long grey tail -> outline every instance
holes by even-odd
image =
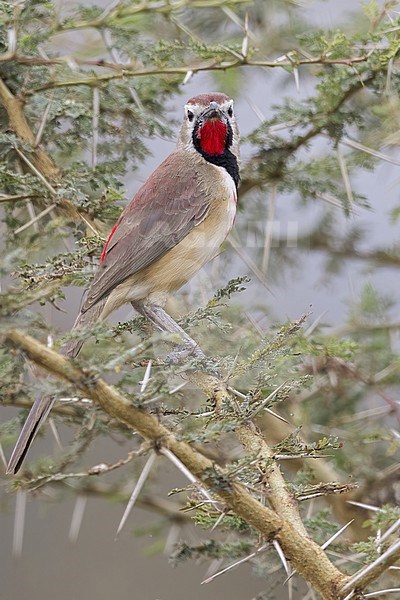
[[[72,330],[86,328],[97,321],[100,317],[108,297],[105,297],[91,307],[84,313],[80,312],[75,322]],[[70,358],[75,358],[79,353],[84,342],[80,340],[71,340],[62,347],[61,352],[66,356]]]
[[[14,474],[18,472],[33,441],[41,425],[47,417],[55,401],[55,396],[46,394],[42,396],[37,397],[24,424],[7,466],[6,474]]]
[[[10,474],[18,472],[32,443],[42,424],[46,419],[56,399],[55,395],[46,395],[37,397],[24,424],[7,466],[6,473]],[[73,329],[87,327],[96,321],[100,316],[105,304],[107,297],[97,303],[84,313],[80,313],[75,322]],[[61,351],[66,357],[74,358],[78,355],[82,347],[83,342],[79,340],[72,340],[62,347]]]

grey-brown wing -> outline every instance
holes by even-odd
[[[107,245],[104,259],[97,272],[82,308],[83,313],[126,279],[156,261],[186,237],[188,233],[206,217],[209,207],[195,176],[184,171],[179,155],[176,153],[169,156],[149,178],[123,212]]]

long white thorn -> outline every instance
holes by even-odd
[[[211,576],[219,570],[224,561],[224,558],[219,558],[211,561],[207,570],[206,574],[206,578],[210,577]]]
[[[169,555],[171,554],[173,548],[177,542],[179,538],[181,527],[178,523],[173,523],[170,528],[166,541],[164,548],[164,554]]]
[[[246,11],[244,29],[245,33],[244,37],[242,41],[242,45],[241,52],[243,57],[246,58],[248,53],[249,38],[248,31],[248,14]]]
[[[380,510],[379,507],[372,505],[367,504],[355,501],[347,501],[347,503],[357,506],[358,506],[367,510],[376,511]]]
[[[15,146],[14,148],[17,153],[24,161],[29,167],[49,190],[53,195],[57,196],[57,193],[55,189],[47,180],[43,175],[33,164],[18,147]]]
[[[63,447],[58,431],[53,418],[50,417],[49,420],[50,430],[51,428],[52,433],[57,445],[61,451],[62,449],[63,451]]]
[[[148,364],[147,365],[143,379],[141,383],[141,386],[140,393],[143,393],[145,390],[149,382],[150,378],[151,371],[152,365],[152,360],[149,360]]]
[[[72,515],[70,528],[69,533],[69,541],[72,543],[76,543],[79,535],[87,502],[87,496],[81,495],[77,497]]]
[[[53,90],[51,94],[42,117],[41,122],[36,135],[33,147],[35,148],[40,144],[45,126],[47,121],[50,110],[53,100],[55,94],[55,90]]]
[[[350,147],[366,153],[371,155],[384,161],[395,165],[400,167],[400,161],[390,156],[370,148],[356,141],[352,140],[348,138],[341,138],[341,143]]]
[[[13,543],[12,552],[14,557],[20,557],[22,553],[24,531],[26,511],[26,505],[27,495],[24,490],[19,490],[16,495],[16,503],[14,525],[13,539]]]
[[[380,541],[381,543],[387,539],[393,532],[400,527],[400,519],[399,519],[381,536]]]
[[[340,536],[342,532],[346,530],[354,521],[354,519],[352,519],[335,533],[325,542],[321,545],[321,549],[324,550],[338,537]]]
[[[256,556],[268,547],[268,543],[264,544],[258,549],[252,553],[245,557],[226,567],[220,571],[209,577],[201,582],[201,584],[205,584],[210,582],[217,577],[246,562],[250,560]]]
[[[165,448],[161,448],[160,453],[167,457],[184,475],[190,482],[196,485],[196,486],[201,492],[205,497],[208,500],[214,504],[215,502],[211,496],[205,488],[201,486],[197,479],[187,468],[169,449]]]
[[[173,395],[174,394],[181,389],[187,385],[188,381],[183,381],[185,382],[181,383],[169,391],[169,395]]]
[[[56,206],[56,204],[54,203],[48,207],[38,214],[28,222],[18,228],[14,231],[14,234],[18,234],[25,230],[36,223],[47,214],[53,210]]]
[[[295,81],[296,90],[299,94],[300,90],[300,85],[299,72],[298,67],[294,67],[293,69],[293,73]]]
[[[285,386],[287,382],[284,382],[269,394],[250,414],[248,418],[251,419],[257,415],[262,409],[264,409],[265,405],[276,396],[279,391]]]
[[[182,85],[184,85],[188,84],[191,79],[192,79],[193,75],[193,71],[192,70],[188,70],[182,82]]]
[[[400,588],[388,588],[390,589],[385,589],[377,591],[364,594],[365,598],[369,598],[376,597],[380,598],[381,596],[381,594],[390,593],[400,592]]]
[[[223,510],[215,522],[211,529],[211,532],[213,532],[218,526],[225,516],[226,514]]]
[[[395,552],[400,548],[400,540],[399,540],[394,544],[373,562],[362,569],[357,573],[343,586],[342,590],[344,591],[352,587],[369,572],[388,558]]]
[[[36,215],[36,214],[33,203],[30,199],[26,199],[26,206],[30,217],[30,221],[33,221],[33,228],[36,233],[39,231],[39,226],[37,222],[35,221]]]
[[[1,442],[0,445],[0,458],[5,468],[7,467],[7,462],[2,445],[1,446]]]
[[[249,268],[262,285],[266,286],[266,280],[264,275],[262,272],[249,256],[246,252],[244,252],[239,242],[234,238],[232,234],[230,234],[227,239],[227,240],[236,252],[245,265]]]
[[[115,540],[117,539],[119,534],[124,526],[131,511],[137,499],[152,468],[156,458],[156,452],[152,451],[138,479],[124,512],[120,522],[116,533]]]
[[[353,194],[349,177],[347,166],[344,158],[341,152],[339,144],[337,147],[337,156],[340,169],[348,201],[348,204],[350,211],[353,207],[354,201]]]
[[[97,164],[97,154],[99,134],[99,126],[100,104],[100,93],[98,87],[93,87],[93,105],[92,128],[93,131],[92,136],[92,170],[95,171]]]
[[[288,578],[284,581],[288,583],[288,594],[289,600],[292,600],[293,592],[293,580],[292,580],[290,567],[288,563],[281,547],[278,541],[275,538],[272,543],[282,563]]]
[[[8,29],[7,34],[8,47],[7,54],[8,55],[12,57],[15,54],[17,46],[17,36],[15,27],[11,27],[13,28]]]
[[[285,556],[281,547],[278,541],[274,539],[272,542],[273,545],[282,563],[284,568],[287,575],[290,575],[290,569]]]
[[[325,542],[321,545],[321,549],[324,550],[346,529],[354,520],[353,518],[352,520],[342,527]],[[284,582],[283,584],[287,583],[297,572],[296,570],[293,570],[288,576]]]

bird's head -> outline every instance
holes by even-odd
[[[223,93],[206,93],[191,98],[185,106],[185,113],[179,139],[178,146],[198,152],[206,158],[221,156],[229,150],[239,159],[239,136],[232,100]]]

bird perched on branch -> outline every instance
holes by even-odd
[[[129,302],[159,327],[163,316],[169,318],[160,308],[165,304],[168,294],[177,290],[188,281],[215,255],[231,229],[235,218],[239,175],[239,138],[232,100],[223,93],[206,93],[191,98],[185,106],[183,120],[176,148],[150,176],[122,213],[108,237],[102,252],[99,266],[74,326],[75,328],[88,327],[98,319],[104,319],[113,311]],[[47,416],[54,402],[55,396],[40,396],[34,403],[9,461],[7,473],[17,473],[40,426]],[[82,347],[82,340],[72,340],[63,347],[63,354],[75,358]]]

